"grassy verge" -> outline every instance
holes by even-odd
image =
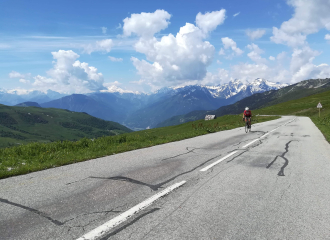
[[[328,91],[323,93],[312,95],[304,98],[298,99],[275,105],[269,107],[254,111],[256,114],[279,115],[287,115],[306,116],[310,118],[323,134],[330,144],[330,91]],[[319,115],[319,111],[316,106],[317,106],[319,102],[323,105],[320,112],[320,117]]]
[[[27,173],[64,165],[123,152],[152,146],[165,143],[181,140],[206,134],[235,128],[244,126],[244,122],[241,119],[241,115],[228,115],[209,121],[199,120],[194,122],[190,122],[175,126],[152,129],[112,136],[103,137],[92,139],[85,138],[75,142],[71,141],[59,141],[51,143],[33,143],[7,148],[0,149],[0,179],[8,177]],[[253,123],[268,121],[279,117],[257,117],[253,119]]]

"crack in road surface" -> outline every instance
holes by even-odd
[[[284,170],[287,166],[289,164],[289,160],[284,156],[289,152],[289,144],[293,141],[298,141],[296,140],[292,140],[288,142],[287,142],[285,146],[285,153],[284,151],[281,155],[277,155],[274,159],[266,168],[270,168],[275,161],[276,161],[278,157],[280,157],[285,160],[285,161],[284,165],[283,165],[278,173],[278,176],[285,176],[284,174]]]
[[[84,228],[89,225],[94,221],[97,221],[99,218],[94,219],[86,224],[85,225],[77,226],[66,226],[64,225],[71,221],[72,221],[80,217],[95,214],[101,214],[116,213],[120,213],[121,211],[108,210],[99,212],[86,213],[78,215],[75,217],[62,222],[52,218],[45,213],[33,208],[28,207],[17,203],[15,203],[6,199],[0,198],[0,202],[15,206],[26,210],[30,212],[34,213],[48,220],[54,224],[58,226],[63,226],[68,227],[68,232],[70,232],[72,228]]]
[[[88,178],[102,179],[115,180],[124,181],[140,185],[143,185],[148,187],[152,189],[153,191],[157,191],[159,189],[160,185],[161,184],[154,185],[145,183],[131,178],[122,176],[111,177],[105,178],[107,177],[102,178],[104,177],[95,177],[92,176]]]
[[[47,215],[47,214],[40,211],[36,209],[31,208],[17,203],[12,202],[6,199],[0,198],[0,202],[1,202],[15,206],[29,211],[34,213],[42,217],[47,219],[53,223],[58,226],[64,225],[65,223],[66,222],[61,222],[57,220],[53,219]]]
[[[190,151],[188,146],[187,148],[186,146],[186,150],[189,151],[181,154],[180,154],[167,158],[160,160],[163,161],[171,159],[184,155],[191,153],[194,153],[194,150],[197,148],[192,148]]]
[[[158,184],[148,184],[131,178],[123,176],[107,177],[101,177],[91,176],[88,178],[100,179],[109,180],[113,180],[126,181],[132,183],[141,185],[146,186],[153,190],[153,191],[157,191],[158,189],[162,188],[162,186],[172,181],[180,176],[190,173],[206,164],[211,161],[223,155],[218,155],[206,161],[190,170],[179,174],[169,179]]]
[[[230,160],[227,161],[227,163],[231,162],[236,159],[236,158],[241,156],[242,155],[249,150],[246,150],[242,152],[238,155],[234,157]]]

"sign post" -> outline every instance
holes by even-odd
[[[321,103],[319,102],[317,106],[317,107],[319,110],[319,118],[320,116],[320,110],[322,107]]]

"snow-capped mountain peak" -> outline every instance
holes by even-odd
[[[284,84],[271,82],[267,80],[259,78],[257,78],[251,83],[247,86],[251,92],[251,94],[272,90],[276,90],[286,86],[288,86],[288,84]]]
[[[121,94],[126,93],[130,93],[137,94],[137,95],[141,94],[141,93],[137,91],[125,90],[118,87],[114,85],[113,85],[109,87],[105,90],[100,90],[100,92],[116,93],[120,93]]]
[[[278,89],[289,85],[287,84],[276,83],[260,78],[258,78],[250,83],[244,84],[240,79],[231,80],[227,83],[216,85],[195,85],[179,86],[168,88],[163,88],[158,90],[153,94],[173,94],[181,92],[185,92],[189,91],[192,92],[198,90],[207,91],[211,94],[213,98],[218,98],[227,99],[232,97],[238,94],[238,93],[242,93],[247,91],[250,92],[246,95],[251,95],[255,93]]]
[[[227,83],[221,85],[213,86],[205,86],[210,92],[214,98],[223,98],[227,99],[236,95],[241,92],[249,91],[249,95],[259,92],[262,92],[271,90],[275,90],[283,87],[288,86],[288,84],[284,84],[271,82],[267,80],[259,78],[258,78],[253,81],[254,82],[244,84],[238,79],[232,80]]]

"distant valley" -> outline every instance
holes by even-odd
[[[175,88],[163,88],[151,94],[118,92],[96,92],[88,94],[74,94],[67,96],[51,91],[44,93],[35,91],[27,95],[20,95],[13,93],[8,93],[4,91],[0,91],[0,103],[7,105],[25,104],[23,102],[35,102],[43,108],[53,108],[66,109],[70,111],[89,113],[92,116],[105,120],[117,122],[133,130],[140,130],[148,128],[154,128],[166,120],[173,117],[186,114],[192,111],[200,110],[204,111],[211,110],[215,110],[220,107],[232,104],[244,98],[252,95],[256,93],[260,93],[271,90],[276,90],[288,86],[288,84],[275,83],[262,79],[257,79],[250,83],[244,85],[239,79],[222,85],[212,86],[194,85]]]

